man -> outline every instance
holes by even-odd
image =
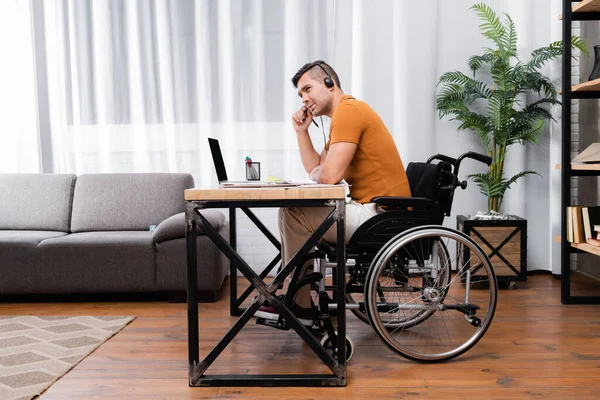
[[[322,184],[335,184],[345,179],[349,186],[351,200],[346,205],[346,243],[359,226],[377,213],[376,205],[369,200],[377,196],[411,196],[410,189],[404,167],[392,137],[379,116],[370,106],[343,92],[336,72],[322,60],[304,65],[291,79],[304,105],[292,115],[292,124],[296,133],[303,166],[312,179]],[[330,208],[307,207],[303,208],[280,208],[279,217],[279,226],[282,242],[282,262],[287,263],[330,212]],[[315,307],[311,304],[310,285],[305,285],[298,290],[291,310],[303,325],[312,326]],[[324,116],[331,117],[329,140],[320,154],[315,150],[308,132],[313,116]],[[278,313],[272,306],[264,305],[257,311],[256,316],[271,319],[278,319]],[[327,241],[336,242],[336,228],[334,224],[323,237]]]

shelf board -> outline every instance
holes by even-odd
[[[583,0],[573,7],[572,11],[573,13],[578,12],[596,12],[600,11],[600,0]]]
[[[571,86],[571,92],[574,93],[592,92],[596,91],[600,91],[600,78],[591,81],[587,81],[573,86]],[[561,94],[564,92],[561,90],[559,90],[559,94]]]
[[[600,163],[588,163],[586,164],[571,164],[571,170],[581,170],[596,171],[600,171]]]
[[[573,6],[572,11],[572,13],[577,13],[596,12],[600,12],[600,0],[582,0],[584,1],[580,1],[577,5]],[[562,16],[562,12],[559,17],[560,20],[562,20],[563,14]]]
[[[594,79],[596,80],[589,81],[572,86],[571,91],[574,92],[596,91],[600,90],[600,79]]]
[[[592,254],[599,255],[600,255],[600,247],[598,246],[593,246],[586,243],[571,243],[571,246],[578,249]]]

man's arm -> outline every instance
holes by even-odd
[[[320,183],[327,184],[334,184],[340,182],[343,178],[350,164],[358,145],[354,143],[344,142],[340,142],[331,145],[322,164],[313,169],[310,174],[310,178]]]
[[[312,114],[308,108],[304,105],[292,115],[292,123],[297,135],[297,140],[303,166],[307,173],[310,173],[315,168],[320,165],[322,157],[315,150],[309,135],[308,129],[312,121]]]
[[[321,164],[321,157],[315,150],[307,130],[302,132],[297,132],[297,136],[298,144],[299,149],[303,166],[308,174]]]

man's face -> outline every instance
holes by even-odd
[[[303,104],[306,105],[314,116],[326,115],[329,111],[331,107],[331,91],[324,85],[324,81],[321,79],[314,80],[310,75],[308,71],[302,76],[298,82],[298,94],[302,99]]]

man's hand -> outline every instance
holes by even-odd
[[[321,169],[321,166],[317,166],[317,167],[313,169],[309,175],[309,179],[319,182],[318,177],[319,173]]]
[[[296,133],[307,132],[311,122],[312,122],[312,114],[308,108],[304,104],[301,108],[292,115],[292,121],[294,129]]]

